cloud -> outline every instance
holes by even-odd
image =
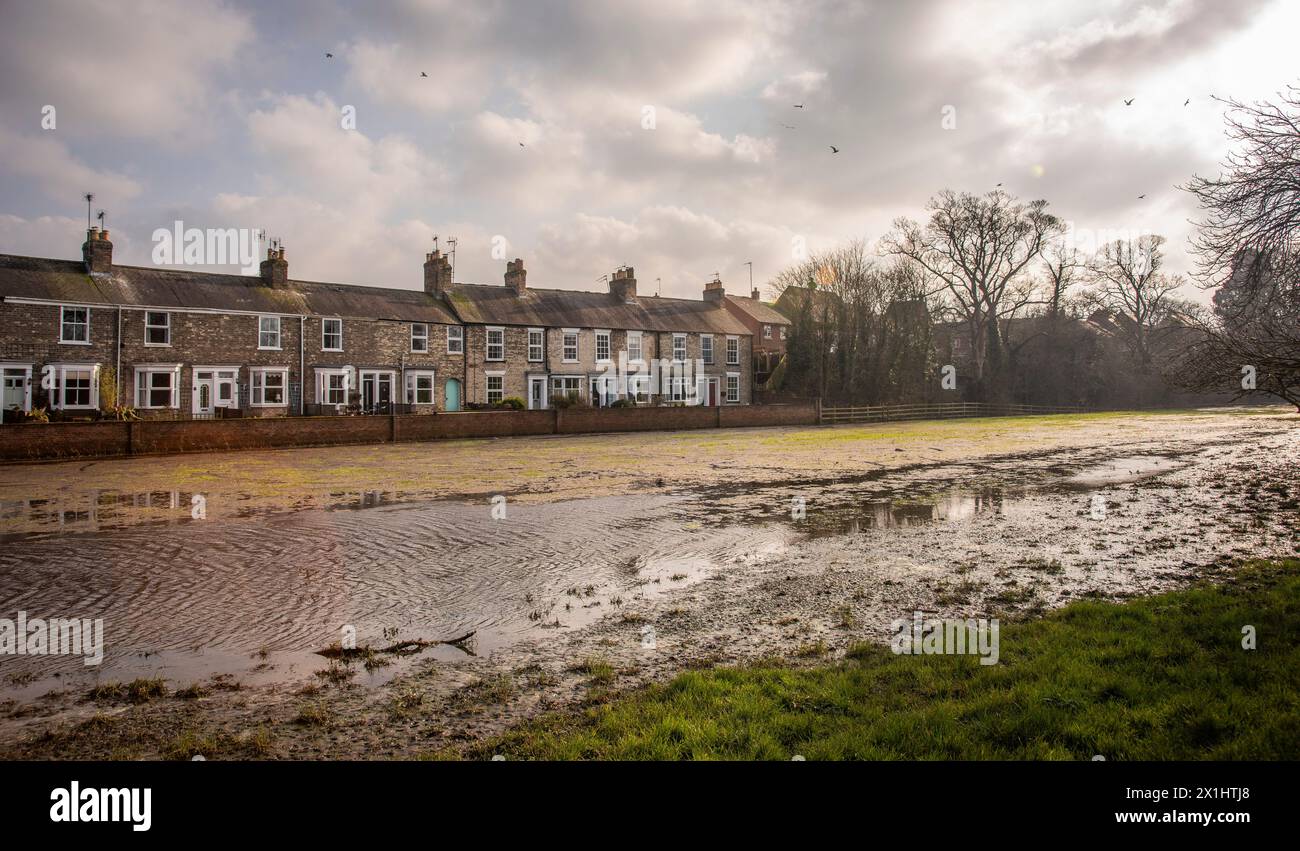
[[[143,190],[138,182],[126,176],[92,168],[70,153],[66,145],[51,132],[30,136],[22,135],[0,128],[0,148],[7,152],[1,167],[7,174],[32,181],[48,198],[64,200],[75,198],[89,190],[94,190],[97,203],[109,205],[133,198]]]

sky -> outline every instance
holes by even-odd
[[[1197,209],[1180,186],[1195,174],[1216,174],[1227,150],[1220,97],[1261,100],[1300,80],[1291,42],[1300,28],[1300,4],[1290,0],[1000,0],[733,2],[577,0],[242,3],[231,0],[0,0],[0,253],[79,259],[89,191],[112,233],[115,263],[150,266],[156,228],[259,228],[284,243],[291,278],[417,289],[433,236],[458,238],[456,277],[459,282],[502,283],[506,258],[523,257],[530,287],[600,290],[603,275],[633,265],[641,292],[695,298],[715,272],[738,295],[760,286],[799,256],[853,239],[879,240],[899,215],[922,219],[928,199],[943,188],[981,193],[997,186],[1024,200],[1044,198],[1083,250],[1114,237],[1156,232],[1169,238],[1167,269],[1190,270],[1186,244]]]

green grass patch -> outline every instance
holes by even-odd
[[[1099,753],[1109,760],[1300,759],[1300,559],[1252,564],[1221,585],[1209,584],[1123,603],[1079,601],[1035,621],[1002,625],[1000,664],[982,667],[975,656],[900,656],[882,645],[856,644],[843,663],[804,670],[776,662],[684,673],[672,680],[566,715],[552,715],[521,726],[469,753],[481,759],[500,752],[511,759],[789,759],[797,753],[808,759],[1088,759]],[[1244,650],[1242,628],[1255,627],[1258,649]]]

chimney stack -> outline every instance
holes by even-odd
[[[112,263],[112,245],[109,232],[92,226],[87,232],[87,238],[82,247],[86,269],[89,274],[107,274],[111,271]]]
[[[427,294],[440,298],[452,286],[452,272],[450,259],[436,249],[426,255],[426,260],[424,264],[424,289]]]
[[[507,262],[507,269],[504,277],[506,285],[515,291],[516,296],[523,296],[526,290],[526,271],[522,259],[516,258],[515,260]]]
[[[721,303],[725,297],[726,294],[724,286],[719,277],[716,277],[706,284],[703,295],[704,300],[712,302]]]
[[[628,265],[614,271],[609,282],[609,293],[619,301],[627,303],[634,302],[637,296],[636,281],[633,268]]]
[[[757,288],[753,288],[751,294],[752,300],[757,301],[761,301],[760,290]]]
[[[266,284],[273,287],[286,285],[288,278],[287,272],[288,266],[283,247],[272,245],[267,252],[267,259],[260,263],[260,276]]]

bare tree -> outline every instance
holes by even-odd
[[[1157,235],[1146,235],[1133,240],[1118,240],[1102,247],[1090,264],[1089,270],[1096,287],[1094,294],[1097,303],[1114,314],[1127,337],[1134,353],[1144,366],[1151,363],[1151,336],[1159,325],[1170,316],[1175,291],[1183,284],[1181,278],[1169,276],[1162,272],[1164,238]]]
[[[1046,245],[1042,253],[1046,283],[1045,294],[1048,315],[1052,317],[1059,316],[1070,288],[1079,282],[1080,274],[1085,270],[1086,264],[1075,247],[1069,246],[1062,240]]]
[[[1023,203],[998,189],[982,196],[945,190],[929,201],[930,219],[925,225],[900,217],[883,244],[885,252],[912,260],[937,279],[939,287],[951,298],[969,332],[976,393],[985,399],[993,394],[988,377],[999,379],[1005,351],[998,320],[1007,318],[1033,299],[1021,278],[1032,261],[1040,255],[1046,241],[1063,230],[1061,220],[1046,212],[1046,200]]]

